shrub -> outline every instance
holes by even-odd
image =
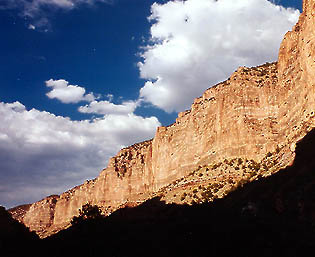
[[[181,197],[181,201],[184,201],[187,195],[187,193],[185,191]]]
[[[268,167],[264,162],[263,165],[262,165],[264,170],[267,171],[268,169]]]
[[[238,182],[238,186],[242,187],[242,186],[248,182],[247,180],[243,179],[242,179]]]
[[[213,196],[213,192],[212,194],[211,190],[207,190],[201,193],[202,199],[202,200],[207,202],[210,201]]]
[[[84,205],[83,205],[81,209],[79,211],[79,216],[74,216],[71,221],[71,224],[74,225],[78,224],[84,221],[85,220],[94,220],[102,218],[103,216],[100,209],[97,205],[92,205],[88,203]]]
[[[258,172],[254,171],[250,173],[250,178],[256,176],[258,174],[256,173]]]

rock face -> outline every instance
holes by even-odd
[[[303,6],[303,12],[298,22],[291,31],[286,34],[280,48],[278,62],[251,68],[240,67],[228,80],[205,91],[203,95],[195,100],[190,110],[179,114],[175,123],[169,127],[159,127],[153,140],[140,143],[121,150],[115,157],[111,158],[108,167],[102,171],[98,177],[72,189],[58,196],[51,196],[31,205],[27,211],[18,213],[18,208],[11,212],[14,217],[39,234],[44,237],[68,226],[72,217],[78,214],[78,210],[87,202],[101,206],[104,213],[108,214],[126,204],[137,204],[163,191],[166,186],[189,174],[193,170],[206,165],[220,163],[224,160],[239,158],[251,159],[256,162],[260,162],[269,153],[274,153],[278,161],[278,170],[292,164],[295,156],[295,145],[300,140],[315,126],[315,0],[305,0]],[[239,171],[235,169],[228,172],[234,173],[236,179]]]

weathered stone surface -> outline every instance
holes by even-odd
[[[168,127],[159,127],[153,140],[137,144],[121,150],[115,157],[111,158],[108,167],[102,171],[98,177],[72,189],[58,196],[44,199],[31,205],[29,210],[20,215],[16,215],[18,219],[42,236],[48,235],[69,225],[71,218],[78,213],[79,208],[87,202],[100,206],[105,214],[128,204],[132,205],[151,197],[155,193],[160,191],[168,185],[187,175],[196,168],[211,164],[222,162],[227,159],[244,158],[259,162],[270,152],[276,153],[278,169],[290,165],[294,159],[296,143],[308,133],[315,124],[315,0],[305,0],[303,6],[304,10],[297,24],[292,31],[287,33],[281,45],[278,62],[251,68],[240,67],[228,80],[209,89],[199,98],[195,100],[190,110],[179,114],[175,123]],[[241,179],[240,172],[236,169],[229,170],[233,179]]]

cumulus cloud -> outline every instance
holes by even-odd
[[[102,168],[104,168],[109,157],[114,156],[119,149],[137,142],[152,138],[160,122],[154,117],[144,118],[131,113],[122,115],[110,114],[101,118],[90,120],[75,121],[46,112],[33,109],[28,111],[24,105],[18,102],[12,103],[0,103],[0,193],[0,205],[10,206],[35,201],[50,194],[60,193],[88,179],[96,177]]]
[[[95,100],[95,96],[91,93],[85,94],[86,91],[85,88],[81,87],[77,85],[69,85],[69,82],[63,79],[57,80],[49,79],[51,80],[46,81],[46,86],[52,88],[52,90],[46,94],[51,99],[55,98],[59,100],[64,103],[77,103],[81,101],[86,101],[91,102]]]
[[[121,114],[121,115],[133,113],[138,105],[139,104],[135,101],[126,101],[121,104],[116,104],[112,103],[109,101],[93,101],[87,105],[79,107],[79,112],[84,113],[90,113],[106,115],[111,114]]]
[[[153,23],[151,27],[151,41],[144,49],[141,55],[143,59],[138,65],[140,70],[141,77],[148,80],[140,91],[140,98],[168,112],[181,111],[189,107],[195,97],[201,95],[204,90],[225,79],[240,66],[252,66],[277,59],[277,53],[284,33],[292,28],[299,16],[299,11],[278,6],[266,0],[188,0],[186,1],[170,1],[164,4],[153,4],[151,8],[152,15],[148,18]]]

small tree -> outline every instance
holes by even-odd
[[[74,216],[71,221],[72,226],[73,225],[78,224],[85,220],[94,220],[102,218],[103,216],[100,209],[97,205],[92,205],[88,203],[84,205],[83,205],[81,209],[79,211],[79,216]]]

